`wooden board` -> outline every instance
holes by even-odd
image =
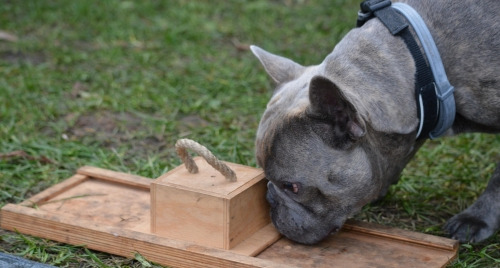
[[[454,240],[362,222],[350,222],[337,234],[314,246],[299,245],[283,238],[274,243],[268,238],[278,234],[271,225],[266,226],[232,250],[227,250],[205,247],[190,242],[161,237],[149,231],[150,223],[149,186],[153,180],[147,178],[91,167],[83,167],[72,177],[36,195],[20,204],[8,204],[1,209],[0,225],[2,228],[75,245],[84,245],[89,248],[131,258],[137,252],[153,262],[176,267],[422,267],[443,267],[456,257],[459,243]]]
[[[271,260],[277,263],[290,264],[295,266],[310,267],[327,267],[325,263],[332,267],[348,267],[352,268],[363,267],[442,267],[454,258],[456,251],[456,243],[436,237],[362,222],[352,221],[346,224],[341,232],[314,246],[299,245],[286,239],[281,239],[257,256],[258,258]]]

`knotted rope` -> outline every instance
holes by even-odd
[[[177,153],[183,162],[190,173],[198,173],[198,168],[196,164],[189,154],[188,155],[187,149],[192,150],[205,159],[211,166],[217,170],[223,175],[225,176],[226,180],[233,182],[237,180],[236,175],[233,170],[226,165],[226,164],[219,160],[204,146],[192,140],[188,139],[179,139],[175,145]]]

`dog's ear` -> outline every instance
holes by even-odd
[[[305,68],[301,65],[291,60],[268,52],[256,46],[251,45],[250,48],[254,54],[260,61],[271,78],[278,84],[281,84],[293,80],[299,76],[304,72]]]
[[[339,88],[328,78],[321,76],[316,76],[311,79],[309,87],[309,97],[311,105],[309,112],[310,116],[317,119],[321,122],[326,123],[330,125],[329,129],[324,129],[319,132],[329,132],[327,133],[319,133],[322,135],[333,135],[335,142],[345,140],[342,138],[358,139],[364,136],[366,132],[366,127],[363,120],[358,114],[354,106],[345,97]]]

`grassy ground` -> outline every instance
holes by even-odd
[[[355,23],[358,1],[328,0],[225,1],[221,4],[210,1],[49,1],[24,1],[4,0],[0,6],[0,183],[0,205],[18,202],[70,176],[81,165],[92,165],[154,178],[180,163],[174,155],[173,143],[180,137],[194,138],[225,160],[254,166],[253,141],[259,118],[270,94],[271,83],[257,61],[247,49],[247,44],[255,44],[307,65],[319,63],[340,39]],[[500,161],[500,136],[474,134],[429,142],[405,171],[401,181],[380,204],[366,207],[356,218],[437,235],[445,235],[440,229],[446,219],[468,206],[483,190],[496,162]],[[138,255],[133,259],[126,259],[77,247],[0,230],[0,250],[38,261],[64,267],[151,267],[155,265]],[[500,236],[496,236],[479,245],[461,245],[459,258],[450,267],[487,267],[500,266]]]

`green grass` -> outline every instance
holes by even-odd
[[[226,1],[218,3],[210,1],[24,1],[4,0],[0,6],[0,29],[18,37],[16,42],[0,40],[0,154],[23,150],[30,157],[4,157],[0,162],[0,205],[19,202],[67,178],[81,165],[92,165],[154,178],[179,164],[172,146],[179,137],[190,137],[205,145],[224,160],[255,166],[253,144],[258,122],[270,95],[271,84],[260,64],[242,44],[255,44],[306,65],[319,63],[355,23],[358,1],[294,0],[262,1]],[[356,218],[437,235],[445,235],[440,229],[446,219],[469,205],[481,193],[493,171],[495,162],[499,162],[500,137],[491,135],[472,134],[428,142],[405,171],[400,183],[391,188],[389,195],[379,204],[366,207]],[[155,267],[140,255],[127,259],[89,250],[81,246],[73,246],[0,230],[0,251],[63,267]],[[450,267],[477,267],[500,266],[500,239],[498,235],[479,245],[461,245],[459,258]]]

